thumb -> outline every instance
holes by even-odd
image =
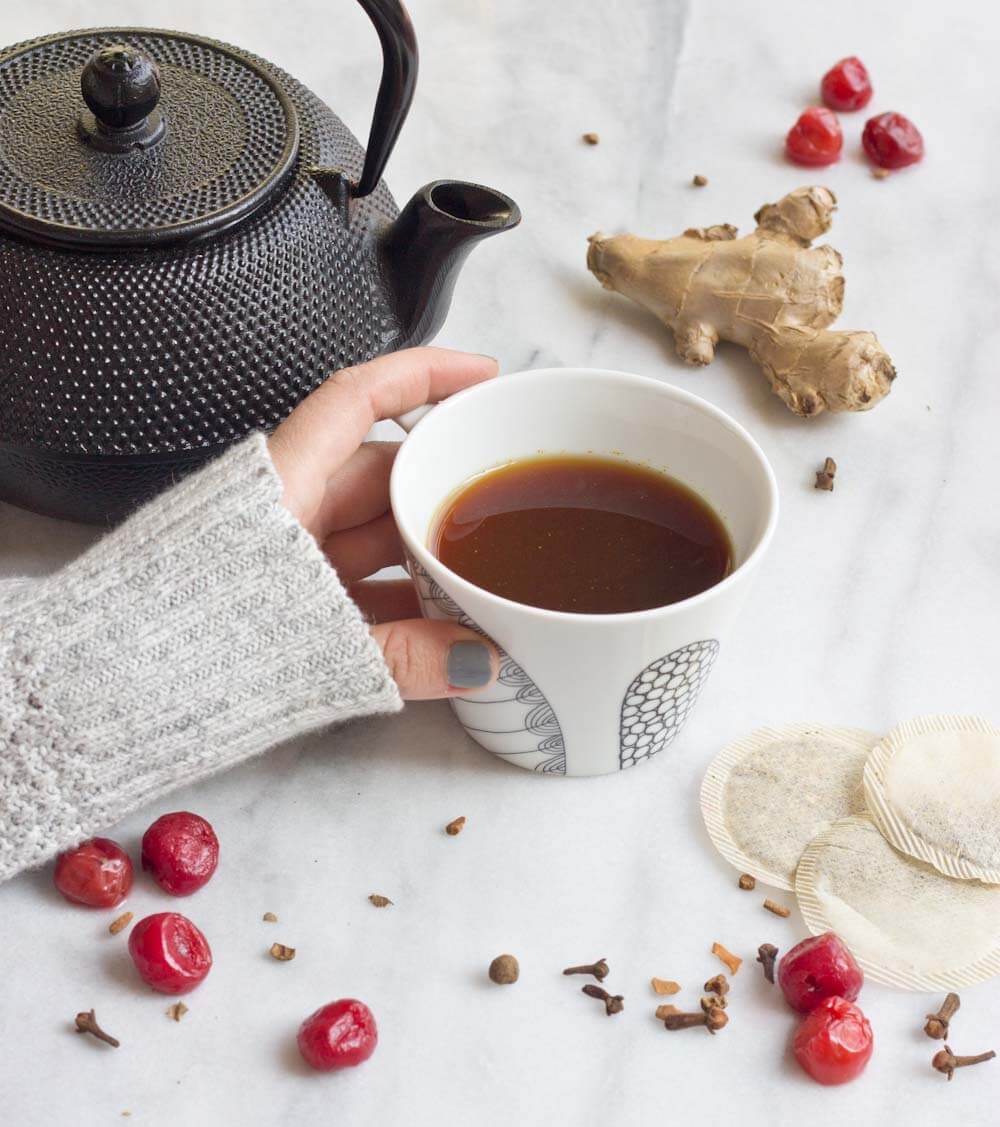
[[[409,700],[434,699],[458,695],[485,688],[495,681],[499,666],[499,656],[496,647],[474,632],[450,622],[411,619],[380,624],[372,627],[371,634],[381,648],[386,662],[403,698]]]

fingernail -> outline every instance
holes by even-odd
[[[483,643],[476,641],[462,641],[453,644],[449,649],[447,663],[447,674],[449,685],[455,688],[482,688],[490,682],[492,673],[489,649]]]
[[[488,354],[482,353],[473,354],[481,358],[486,359],[494,363],[498,364],[499,362],[497,358]]]

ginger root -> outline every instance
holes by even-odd
[[[658,316],[673,331],[678,355],[693,366],[710,364],[720,338],[744,346],[788,407],[799,416],[811,417],[824,411],[867,411],[886,395],[896,374],[892,362],[872,332],[833,332],[827,328],[842,311],[844,288],[841,255],[829,246],[810,247],[811,241],[828,230],[836,203],[833,193],[823,187],[803,187],[760,209],[755,216],[755,232],[738,239],[736,228],[728,224],[688,230],[680,237],[666,240],[643,239],[630,234],[606,237],[598,233],[590,237],[586,264],[604,286],[634,300]]]

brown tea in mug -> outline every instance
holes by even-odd
[[[733,570],[733,548],[721,520],[703,499],[677,480],[643,466],[602,457],[558,455],[524,459],[480,474],[448,501],[432,534],[431,549],[446,566],[476,586],[513,601],[556,611],[605,614],[644,610],[677,602],[711,588]]]

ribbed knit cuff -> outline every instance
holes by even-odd
[[[399,710],[399,693],[361,615],[313,539],[280,504],[281,488],[262,437],[254,436],[144,508],[56,576],[42,582],[44,599],[33,598],[23,612],[8,603],[0,619],[0,880],[107,826],[149,799],[222,769],[295,735],[353,717]]]

